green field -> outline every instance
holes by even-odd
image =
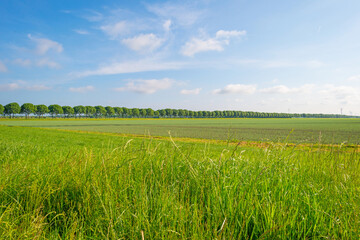
[[[208,143],[174,142],[170,139],[156,140],[149,137],[141,138],[89,133],[68,132],[51,129],[0,126],[0,239],[360,239],[360,156],[357,148],[336,147],[320,149],[289,147],[285,145],[271,145],[265,148],[254,148]],[[41,121],[20,121],[15,124],[41,124]],[[54,123],[73,123],[77,121],[54,121]],[[50,122],[44,120],[42,127]],[[103,124],[108,121],[98,121]]]
[[[315,143],[338,144],[343,143],[356,144],[360,144],[360,119],[123,119],[111,120],[113,119],[99,120],[96,119],[92,120],[0,120],[0,124],[16,126],[40,127],[75,130],[145,135],[158,136],[169,136],[169,130],[173,137],[182,137],[225,140],[284,142],[288,136],[288,142],[299,143]]]

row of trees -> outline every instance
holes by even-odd
[[[42,104],[40,105],[35,105],[30,103],[26,103],[20,106],[19,104],[14,102],[15,103],[10,103],[4,106],[0,104],[0,113],[12,117],[16,115],[21,114],[27,118],[32,115],[40,117],[48,116],[55,117],[62,117],[66,118],[75,117],[75,118],[80,117],[98,118],[105,117],[111,118],[112,117],[124,117],[122,118],[141,117],[152,118],[156,117],[167,118],[172,118],[176,117],[181,118],[295,118],[293,117],[301,118],[335,118],[354,117],[352,116],[329,114],[300,114],[278,113],[251,112],[247,111],[193,111],[182,109],[169,109],[171,108],[156,110],[156,111],[150,108],[145,109],[133,108],[104,106],[83,106],[81,105],[73,107],[69,106],[62,106],[55,104],[48,106]]]

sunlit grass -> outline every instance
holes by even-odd
[[[352,144],[360,144],[360,119],[180,119],[175,119],[75,119],[15,120],[0,120],[0,125],[21,126],[39,127],[61,129],[98,132],[144,135],[161,136],[167,137],[170,130],[172,137],[226,140],[243,141],[284,142],[291,131],[288,142],[297,143],[316,143],[337,144],[345,143]]]
[[[328,151],[304,149],[282,145],[269,145],[266,149],[204,143],[177,142],[147,138],[136,138],[56,131],[43,129],[0,126],[0,238],[5,239],[141,239],[143,234],[145,239],[354,239],[360,238],[360,160],[358,151],[342,151],[340,146]]]

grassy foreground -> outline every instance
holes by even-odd
[[[360,234],[360,154],[356,151],[343,151],[340,146],[329,150],[303,150],[288,147],[246,148],[203,143],[190,143],[123,137],[32,128],[0,126],[0,239],[7,239],[358,239]]]
[[[21,126],[37,127],[61,129],[87,131],[118,133],[159,136],[169,136],[169,130],[173,137],[179,137],[226,140],[230,139],[236,141],[248,141],[283,142],[287,137],[289,142],[298,143],[314,143],[339,144],[343,143],[356,144],[360,144],[360,119],[257,119],[180,119],[175,119],[71,119],[9,120],[0,120],[0,125]]]

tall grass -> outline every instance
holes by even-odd
[[[360,237],[360,160],[358,151],[346,151],[336,148],[329,151],[271,147],[265,149],[237,148],[233,146],[215,146],[206,144],[184,143],[146,139],[134,139],[90,134],[68,133],[47,130],[1,127],[0,144],[0,238],[5,239],[284,239],[356,239]]]

